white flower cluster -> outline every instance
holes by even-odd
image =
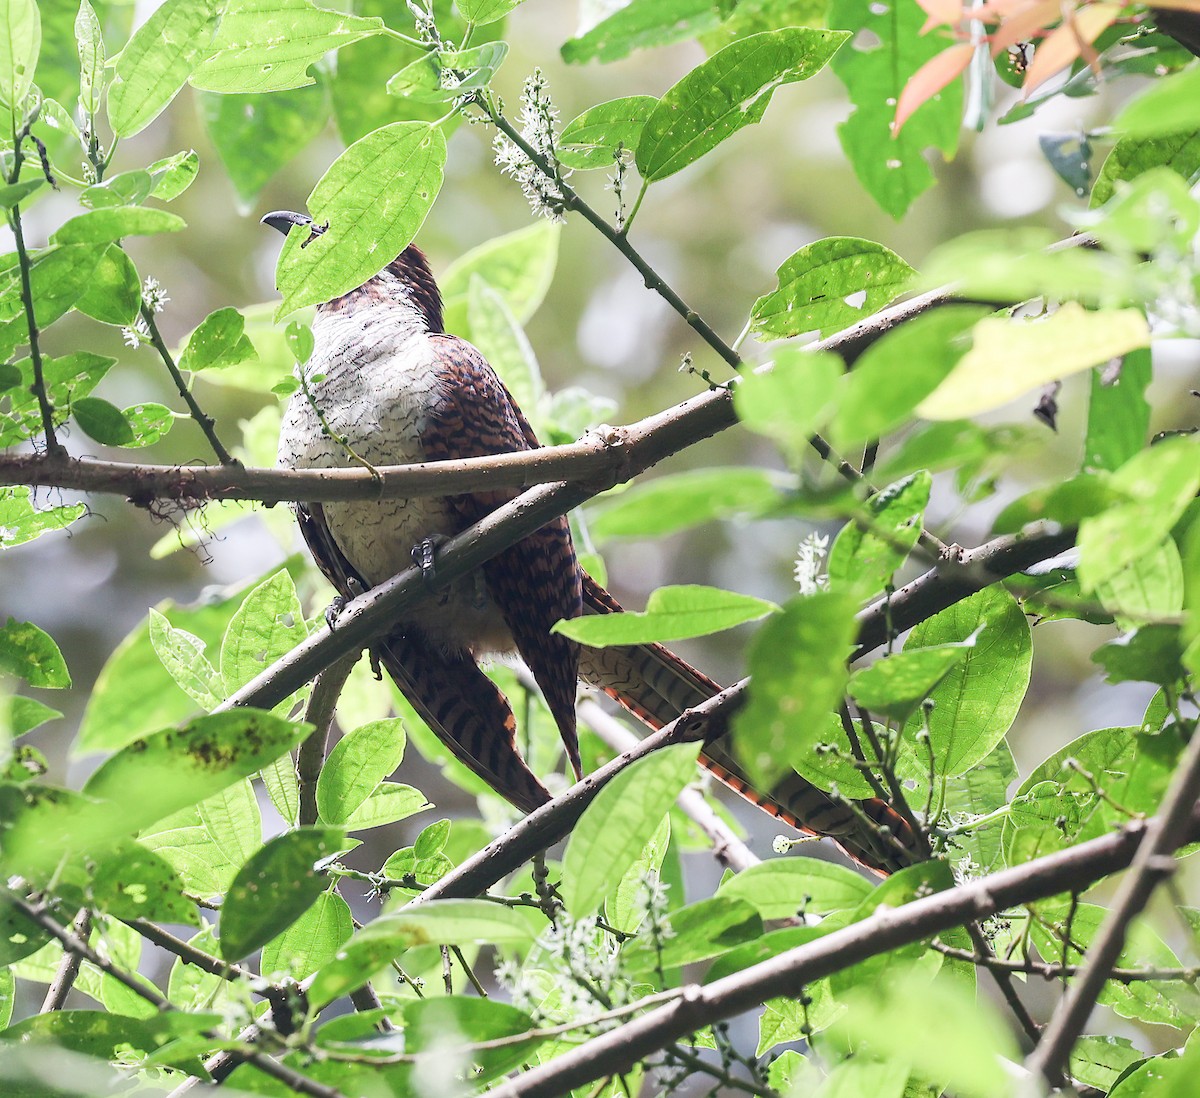
[[[161,313],[170,299],[158,281],[148,275],[144,281],[142,292],[143,302],[150,311],[156,314]],[[122,334],[125,344],[135,350],[150,338],[149,327],[144,317],[139,315],[132,326],[122,328]]]
[[[824,562],[828,552],[829,535],[819,535],[814,532],[808,535],[799,545],[793,575],[802,595],[810,595],[829,587],[828,576],[822,572]]]
[[[493,144],[495,162],[501,171],[517,181],[535,213],[555,221],[563,221],[564,197],[555,179],[546,175],[513,141],[503,134],[497,134]],[[545,78],[539,68],[526,78],[520,101],[521,107],[519,118],[521,137],[534,151],[551,164],[555,164],[554,141],[558,113],[547,95]]]

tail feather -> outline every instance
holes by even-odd
[[[515,806],[528,813],[550,800],[550,794],[527,766],[515,745],[515,719],[506,697],[480,669],[468,653],[434,653],[429,644],[420,637],[394,633],[374,646],[377,656],[408,701],[454,755]]]
[[[786,777],[766,794],[756,788],[719,738],[726,729],[718,726],[704,746],[700,761],[716,777],[751,803],[799,831],[832,837],[857,861],[879,872],[892,872],[917,860],[915,837],[906,821],[884,801],[876,799],[853,802],[836,799],[794,773]],[[660,644],[598,648],[581,647],[579,677],[600,689],[652,728],[659,728],[720,692],[722,687]],[[585,572],[583,590],[585,613],[600,614],[619,612],[622,606]]]

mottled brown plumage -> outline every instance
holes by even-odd
[[[620,604],[578,566],[566,518],[558,518],[487,562],[478,576],[459,581],[415,611],[372,647],[405,696],[456,756],[520,809],[530,812],[550,796],[517,751],[512,710],[503,695],[478,667],[478,657],[515,650],[525,660],[545,697],[578,777],[575,695],[578,678],[598,686],[652,727],[660,727],[721,690],[716,683],[658,644],[589,650],[549,631],[556,621],[586,613],[618,613]],[[318,308],[313,327],[315,347],[306,372],[323,378],[309,388],[331,429],[367,460],[380,465],[489,455],[534,448],[540,443],[514,400],[478,350],[442,329],[441,297],[423,254],[411,245],[376,278]],[[518,494],[511,488],[432,499],[297,506],[302,533],[322,571],[342,596],[350,598],[411,564],[410,551],[425,539],[454,536]],[[858,861],[884,872],[909,862],[913,837],[901,818],[883,801],[867,801],[850,808],[795,775],[767,796],[757,792],[721,743],[709,742],[701,761],[736,792],[794,827],[834,837]],[[307,398],[298,392],[288,405],[280,441],[280,464],[291,467],[346,466],[353,458],[324,430]],[[284,230],[306,221],[298,215],[273,214],[263,220]],[[864,815],[896,836],[888,842],[861,824]]]

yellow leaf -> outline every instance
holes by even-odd
[[[1049,317],[1012,319],[991,317],[978,321],[973,330],[973,345],[938,388],[916,408],[917,414],[927,419],[947,420],[976,415],[1002,406],[1053,381],[1103,363],[1149,343],[1149,329],[1144,315],[1137,309],[1089,311],[1076,303],[1067,303]]]
[[[1105,29],[1113,23],[1122,11],[1121,5],[1113,3],[1094,3],[1078,10],[1039,45],[1025,78],[1022,90],[1026,97],[1039,85],[1075,61]]]

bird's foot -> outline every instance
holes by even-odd
[[[380,665],[380,660],[378,652],[375,648],[371,648],[368,652],[370,666],[373,676],[376,681],[382,681],[383,677]]]
[[[323,614],[328,627],[332,631],[336,630],[337,623],[349,602],[365,592],[366,588],[355,577],[351,577],[347,580],[348,596],[336,595]]]
[[[435,560],[437,552],[448,539],[441,535],[433,535],[423,539],[412,548],[411,555],[413,560],[421,572],[423,580],[427,589],[433,591],[436,580],[436,565]]]

